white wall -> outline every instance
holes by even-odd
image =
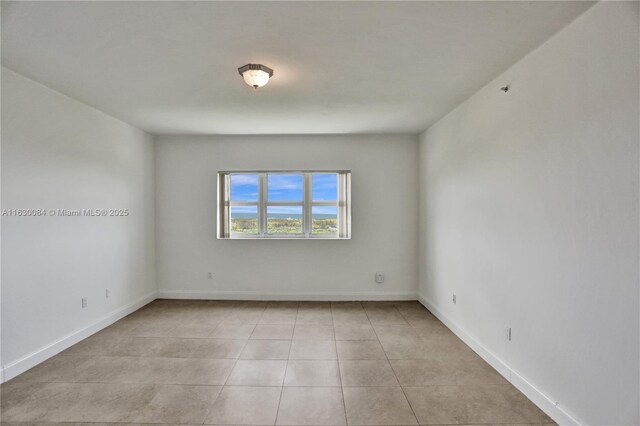
[[[2,217],[2,358],[6,380],[44,359],[115,318],[108,316],[132,305],[136,308],[155,292],[154,231],[154,170],[153,141],[150,135],[2,67],[2,209],[38,209],[129,208],[129,217]],[[81,297],[89,299],[87,308],[81,309]],[[106,299],[106,288],[111,289],[111,297]]]
[[[594,424],[639,424],[639,189],[639,3],[599,3],[422,134],[420,146],[420,290],[428,305],[471,339],[513,369],[513,378],[526,388],[523,379],[551,399],[546,408],[558,402],[558,409],[548,410],[558,420]],[[504,333],[507,326],[512,326],[513,340],[508,344]],[[510,82],[511,90],[505,94],[498,88]],[[457,305],[451,302],[452,293],[457,293]]]
[[[156,139],[157,270],[160,296],[174,297],[331,299],[415,298],[417,283],[417,148],[417,136],[328,136],[164,136]],[[352,240],[217,240],[215,235],[216,223],[216,173],[220,170],[285,170],[289,169],[352,169]],[[381,285],[374,284],[375,271],[385,271],[386,281]],[[213,272],[213,280],[206,279],[208,271]]]

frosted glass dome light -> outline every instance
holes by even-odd
[[[262,87],[267,84],[269,80],[273,75],[273,70],[261,64],[248,64],[237,69],[239,73],[243,78],[246,84],[254,88]]]

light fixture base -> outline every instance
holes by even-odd
[[[239,75],[243,75],[245,71],[252,70],[260,70],[265,72],[269,75],[270,79],[272,77],[274,72],[273,69],[261,64],[247,64],[243,66],[238,68]]]

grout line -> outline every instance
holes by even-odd
[[[220,391],[216,397],[216,398],[211,404],[204,417],[203,424],[204,425],[214,406],[217,400],[223,392],[228,380],[236,366],[241,355],[249,341],[249,339],[246,339],[245,343],[239,353],[237,358],[235,358],[235,361],[228,374],[223,385],[221,387]],[[255,329],[256,325],[254,325],[251,332]]]
[[[417,425],[420,424],[417,418],[417,416],[409,400],[406,395],[405,391],[400,382],[395,371],[391,365],[390,361],[386,352],[383,346],[383,351],[385,355],[387,361],[401,390],[411,410]],[[398,309],[395,305],[393,305],[396,310],[400,315],[406,322],[406,319]],[[380,343],[380,340],[376,330],[372,323],[373,331]]]
[[[345,424],[348,425],[348,421],[346,409],[346,402],[344,394],[344,387],[342,381],[341,367],[340,358],[338,354],[337,343],[335,332],[335,322],[333,317],[334,315],[333,304],[330,304],[333,325],[334,335],[334,341],[336,352],[336,356],[337,360],[336,361],[338,365],[338,379],[339,377],[341,396],[342,394],[343,409]]]
[[[280,406],[282,398],[282,396],[284,388],[284,384],[288,371],[291,352],[292,347],[293,343],[293,334],[291,339],[289,347],[289,351],[286,362],[281,389],[278,405],[276,413],[276,417],[274,421],[274,425],[277,424],[278,416],[280,412]],[[294,334],[295,332],[295,324],[294,326]],[[297,313],[296,315],[296,320],[297,318]]]
[[[387,356],[388,361],[402,391],[416,420],[417,424],[421,424],[417,417],[417,415],[409,399],[406,394],[405,388],[400,381],[390,361]],[[406,321],[414,332],[416,331],[415,329],[407,319],[397,307],[396,308],[396,309],[404,320]],[[416,333],[417,337],[422,341],[422,339]]]
[[[339,372],[341,385],[341,389],[343,398],[343,402],[345,415],[345,422],[348,426],[349,422],[347,414],[347,406],[346,399],[344,396],[344,387],[342,381],[342,373],[341,375],[342,370],[341,365],[340,358],[337,354],[339,368]],[[358,302],[358,304],[365,314],[366,317],[369,325],[373,330],[373,326],[361,302]],[[334,338],[335,336],[335,325],[334,327]],[[337,340],[336,342],[336,353],[337,351]]]
[[[284,376],[283,378],[283,382],[281,388],[278,404],[276,412],[276,417],[274,420],[273,426],[277,424],[278,417],[280,410],[280,406],[282,398],[284,387]],[[286,367],[285,369],[285,375],[286,373]],[[287,362],[287,367],[288,365],[288,360]]]
[[[278,417],[280,410],[280,406],[282,398],[284,387],[284,383],[287,375],[291,353],[293,345],[293,334],[295,334],[295,326],[297,322],[297,318],[299,310],[299,301],[298,303],[296,313],[296,319],[293,326],[292,338],[291,338],[285,367],[285,371],[283,377],[282,385],[276,413],[276,417],[274,421],[274,425],[277,424]]]

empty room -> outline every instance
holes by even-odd
[[[640,425],[640,1],[0,1],[1,33],[0,421],[4,425],[361,425]]]

